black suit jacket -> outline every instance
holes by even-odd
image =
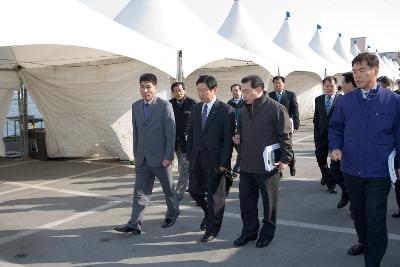
[[[315,97],[315,110],[313,119],[314,127],[314,140],[316,148],[328,146],[329,142],[328,141],[328,136],[329,124],[337,102],[343,95],[336,94],[331,107],[329,114],[326,113],[325,104],[325,94]]]
[[[233,145],[232,138],[234,134],[235,122],[234,112],[232,107],[222,102],[217,99],[210,110],[206,123],[203,130],[201,126],[201,116],[203,103],[198,103],[192,107],[191,118],[191,122],[189,127],[187,145],[187,160],[189,160],[189,171],[192,172],[195,166],[201,151],[206,151],[219,165],[229,169],[231,168],[231,160]]]
[[[300,123],[298,105],[296,95],[295,93],[290,91],[284,90],[282,94],[281,100],[279,103],[286,107],[287,110],[290,118],[292,118],[293,122],[294,130],[298,130]],[[275,100],[276,101],[278,101],[276,92],[274,91],[269,93],[269,97]]]

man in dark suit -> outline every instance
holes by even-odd
[[[131,233],[135,235],[141,234],[141,229],[145,210],[150,201],[152,193],[155,178],[157,177],[162,187],[166,201],[167,207],[167,211],[164,222],[161,227],[166,228],[172,226],[179,215],[179,206],[176,195],[172,174],[171,164],[174,156],[175,138],[175,123],[172,105],[166,100],[156,97],[157,83],[157,79],[155,75],[147,72],[140,77],[140,91],[142,98],[132,104],[133,150],[135,161],[135,169],[136,179],[134,189],[133,201],[131,217],[127,224],[119,226],[114,229],[118,232]]]
[[[237,127],[239,122],[239,117],[240,111],[244,103],[244,101],[242,95],[241,85],[237,84],[232,84],[231,87],[232,99],[231,99],[226,103],[229,105],[234,109],[235,115],[235,132],[237,131]],[[234,145],[235,148],[237,152],[237,157],[236,162],[232,170],[233,170],[232,176],[237,178],[237,174],[240,173],[240,160],[241,158],[240,145]]]
[[[189,161],[189,193],[196,202],[204,211],[204,217],[200,225],[200,230],[207,230],[201,240],[203,242],[208,242],[214,239],[219,232],[222,222],[225,205],[226,183],[223,173],[231,169],[231,159],[233,146],[232,137],[234,133],[235,119],[232,107],[220,101],[216,98],[217,86],[217,82],[215,78],[206,74],[205,76],[200,76],[196,83],[198,95],[202,102],[192,106],[192,113],[187,142],[187,158]]]
[[[172,105],[174,112],[176,124],[176,130],[175,151],[178,161],[178,167],[179,177],[176,188],[178,202],[182,200],[187,188],[189,177],[189,164],[186,158],[186,151],[188,130],[190,121],[191,109],[197,102],[191,98],[186,95],[185,84],[182,82],[176,82],[171,85],[171,90],[174,97],[169,101]]]
[[[327,185],[329,193],[333,194],[337,193],[335,186],[336,183],[330,172],[327,161],[327,159],[329,152],[329,144],[328,135],[329,125],[337,100],[343,95],[337,94],[337,79],[332,76],[326,76],[322,82],[324,94],[315,98],[315,111],[313,120],[314,126],[314,133],[315,153],[318,164],[322,174],[321,183],[323,185]],[[331,167],[336,169],[340,168],[340,161],[331,161]]]
[[[296,94],[293,92],[284,89],[285,87],[285,78],[281,76],[273,76],[273,82],[275,91],[270,93],[269,92],[269,97],[273,99],[281,104],[286,108],[289,115],[292,121],[294,130],[298,130],[300,123],[298,106]],[[290,172],[291,176],[295,176],[296,172],[294,152],[292,150],[292,159],[289,164]]]

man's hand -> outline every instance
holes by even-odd
[[[342,156],[342,151],[340,149],[336,149],[332,151],[330,155],[330,158],[334,161],[336,161],[341,160]]]
[[[172,165],[172,161],[168,160],[163,160],[162,164],[164,168],[165,167],[168,167]]]
[[[281,171],[287,168],[288,166],[288,164],[282,163],[280,160],[277,164],[277,168],[280,172]]]
[[[234,135],[232,139],[234,144],[239,145],[240,145],[240,136],[241,135],[238,134]]]
[[[228,168],[226,168],[222,166],[220,166],[219,169],[220,172],[222,173],[228,170],[226,169]]]

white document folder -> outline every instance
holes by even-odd
[[[274,150],[279,149],[280,149],[280,145],[277,143],[266,147],[265,148],[263,152],[263,156],[265,168],[266,171],[269,172],[276,168],[276,164],[279,160],[279,158],[277,162],[275,159],[274,152]]]
[[[396,150],[393,150],[389,156],[388,159],[388,164],[389,172],[392,183],[395,183],[397,180],[396,170],[395,167],[395,162],[394,162],[397,152],[396,154]]]

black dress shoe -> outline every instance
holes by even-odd
[[[342,195],[340,200],[337,205],[337,208],[340,209],[346,206],[349,202],[349,198],[347,194],[348,193],[343,193],[342,191]]]
[[[337,194],[338,193],[336,189],[334,188],[336,187],[328,187],[328,192],[331,194]]]
[[[202,237],[200,241],[204,243],[212,241],[217,235],[218,234],[210,233],[205,233],[203,237]]]
[[[260,238],[257,240],[256,247],[258,248],[262,248],[268,246],[272,240],[268,239]]]
[[[400,218],[400,210],[398,210],[398,211],[393,213],[391,216],[394,218]]]
[[[177,217],[173,218],[166,218],[164,222],[161,226],[163,228],[168,228],[172,226],[175,222],[177,218]]]
[[[326,185],[327,183],[327,178],[323,176],[320,181],[321,185]]]
[[[290,168],[290,174],[291,176],[295,176],[296,174],[296,170],[295,166],[290,166],[289,170]]]
[[[241,235],[241,236],[237,238],[234,242],[234,246],[237,246],[238,247],[246,245],[248,242],[253,241],[257,239],[257,236],[249,236]]]
[[[200,230],[205,231],[207,228],[207,217],[204,217],[202,220],[201,224],[200,225]]]
[[[129,227],[131,226],[126,225],[122,225],[122,226],[115,227],[114,230],[118,232],[127,233],[132,233],[133,235],[137,235],[141,234],[141,230],[133,228]]]
[[[353,256],[362,254],[364,251],[364,246],[360,243],[359,242],[357,243],[348,249],[347,254]]]

